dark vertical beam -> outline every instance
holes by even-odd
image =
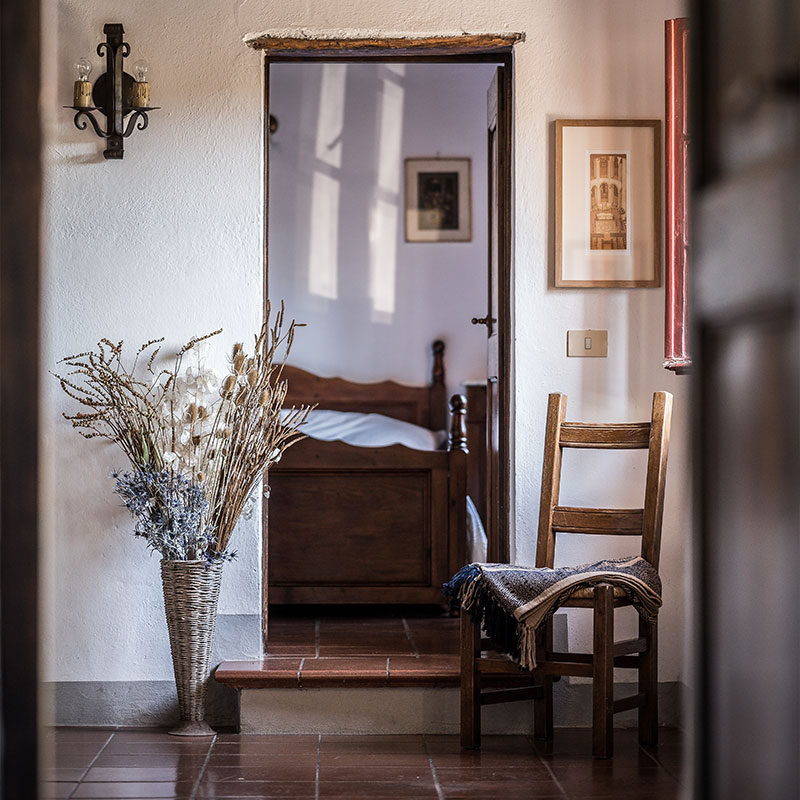
[[[2,690],[2,797],[8,798],[34,798],[38,796],[38,524],[39,270],[39,246],[41,171],[41,137],[38,101],[40,85],[40,0],[3,3],[0,13],[0,263],[0,495],[0,663]]]

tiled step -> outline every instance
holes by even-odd
[[[216,670],[215,679],[226,686],[240,690],[240,723],[242,733],[395,734],[422,733],[457,733],[459,729],[459,658],[454,655],[429,656],[271,657],[258,661],[224,662]],[[532,721],[530,704],[515,704],[516,707],[489,706],[483,712],[483,730],[487,732],[530,733]]]
[[[347,656],[325,657],[270,657],[257,661],[237,661],[223,662],[216,670],[215,679],[226,686],[239,689],[272,688],[393,688],[422,686],[432,688],[459,686],[459,657],[454,655],[392,656]]]
[[[380,734],[457,733],[459,729],[459,620],[446,615],[426,616],[412,609],[406,611],[365,609],[359,611],[337,610],[335,616],[292,609],[271,614],[269,626],[269,656],[261,660],[223,662],[214,673],[217,682],[240,691],[241,732],[255,733]],[[483,731],[528,733],[531,729],[531,704],[513,704],[517,706],[489,706],[484,709]]]

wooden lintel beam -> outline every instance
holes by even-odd
[[[326,56],[392,55],[437,56],[510,52],[513,45],[524,40],[524,33],[495,33],[421,37],[413,35],[386,36],[373,38],[360,37],[342,38],[324,35],[284,36],[265,33],[245,37],[245,44],[251,48],[263,51],[266,55],[303,57]]]

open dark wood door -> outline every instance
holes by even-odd
[[[695,457],[699,533],[698,702],[695,711],[696,731],[694,796],[708,800],[800,797],[800,633],[796,590],[800,561],[800,286],[797,188],[800,183],[800,109],[797,66],[798,8],[796,0],[772,0],[738,6],[735,14],[719,0],[695,4],[692,20],[693,72],[697,167],[694,226],[696,252],[692,295],[697,351]]]
[[[508,335],[510,307],[509,286],[510,264],[511,143],[510,67],[502,66],[497,69],[487,94],[489,245],[488,258],[488,303],[485,317],[473,319],[473,323],[487,325],[487,392],[486,527],[488,539],[488,561],[509,561],[509,425],[510,389],[509,372],[510,360]]]

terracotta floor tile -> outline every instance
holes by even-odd
[[[228,750],[214,750],[208,758],[208,766],[227,767],[241,767],[245,768],[262,766],[266,768],[273,767],[278,768],[288,761],[293,764],[303,764],[316,765],[318,756],[315,748],[313,751],[292,753],[263,751],[241,753]]]
[[[104,754],[125,754],[129,755],[152,754],[183,754],[195,756],[199,755],[204,756],[208,752],[213,737],[203,737],[202,742],[198,740],[183,740],[178,737],[165,736],[161,741],[149,741],[131,742],[122,740],[116,741],[112,739],[103,751]]]
[[[526,753],[506,753],[496,752],[467,751],[460,753],[432,753],[430,757],[436,769],[444,768],[453,769],[475,769],[509,771],[535,771],[542,777],[549,776],[547,769],[533,751]]]
[[[304,662],[301,669],[301,685],[305,688],[320,686],[345,685],[350,686],[385,686],[387,681],[386,658],[374,656],[364,656],[355,658],[329,658],[309,659]]]
[[[92,765],[93,768],[171,768],[190,769],[202,767],[207,753],[147,753],[134,755],[103,752]]]
[[[199,786],[196,797],[200,800],[207,800],[213,798],[258,798],[262,800],[266,798],[314,798],[316,794],[316,785],[314,781],[296,781],[286,782],[274,781],[270,782],[256,781],[248,781],[213,783],[203,781]]]
[[[591,729],[571,729],[555,728],[553,741],[534,740],[535,748],[543,758],[567,755],[580,758],[592,758],[592,734]],[[614,729],[614,757],[629,754],[638,754],[642,752],[638,744],[637,738],[631,731],[623,729]]]
[[[427,754],[421,750],[413,752],[396,752],[386,748],[384,752],[364,752],[356,751],[332,752],[322,751],[319,758],[320,770],[342,767],[363,767],[367,768],[385,766],[391,769],[397,767],[410,767],[418,769],[429,769],[429,759]]]
[[[457,656],[459,652],[459,638],[456,636],[440,636],[436,634],[422,634],[424,635],[413,634],[413,644],[416,652],[422,655],[429,655],[444,654]]]
[[[425,754],[425,746],[422,736],[414,735],[338,736],[332,735],[322,735],[320,749],[321,757],[333,754],[359,753],[370,754],[376,756],[384,754],[416,753]]]
[[[637,800],[678,800],[681,796],[681,789],[677,785],[653,790],[646,788],[628,787],[621,785],[609,791],[595,790],[590,786],[578,786],[573,788],[565,789],[565,796],[571,800],[620,800],[625,797]]]
[[[513,770],[497,769],[436,767],[437,781],[446,797],[470,795],[474,797],[511,797],[518,793],[524,796],[532,797],[563,796],[558,784],[545,771],[520,769]]]
[[[86,767],[75,768],[63,767],[44,767],[42,770],[42,780],[50,782],[76,782],[80,781],[86,772]]]
[[[379,795],[394,796],[398,798],[429,798],[433,800],[438,797],[437,792],[432,780],[424,783],[413,781],[384,781],[380,782],[364,781],[337,781],[327,782],[319,781],[319,798],[332,797],[347,798],[351,800],[355,798],[372,798]]]
[[[57,748],[61,748],[67,746],[80,746],[93,747],[100,749],[113,735],[114,731],[108,730],[87,729],[83,734],[80,729],[71,728],[65,729],[59,728],[48,732],[44,736],[46,743]]]
[[[347,647],[338,646],[324,647],[320,647],[319,652],[319,657],[323,658],[340,657],[352,658],[367,657],[374,657],[379,656],[385,658],[391,656],[404,656],[413,657],[415,652],[408,646],[397,646],[383,645],[371,646],[363,645],[365,646]]]
[[[113,733],[113,741],[141,742],[154,742],[168,741],[176,737],[170,737],[170,739],[165,739],[165,735],[169,736],[167,728],[151,729],[141,729],[137,729],[119,730]]]
[[[271,645],[267,647],[268,656],[271,657],[277,656],[288,657],[294,656],[302,658],[305,657],[316,657],[316,645],[292,644],[283,645],[279,644]]]
[[[202,767],[202,761],[199,765],[184,765],[161,767],[142,766],[130,767],[92,767],[83,779],[84,782],[102,782],[106,783],[123,782],[169,782],[194,781],[199,778]]]
[[[589,797],[599,796],[612,797],[623,787],[634,797],[647,793],[677,793],[680,787],[674,779],[661,769],[646,775],[638,774],[634,771],[617,770],[605,775],[596,774],[590,778],[584,779],[569,777],[558,777],[559,782],[568,794]]]
[[[54,798],[68,798],[78,784],[75,782],[47,782],[42,784],[41,789],[41,797],[47,800]]]
[[[74,798],[135,798],[139,799],[189,797],[194,787],[194,782],[130,782],[116,783],[81,783],[72,796]]]
[[[480,751],[462,750],[459,735],[425,735],[424,740],[429,753],[433,756],[438,753],[473,754],[485,754],[490,753],[535,755],[534,749],[528,737],[521,735],[482,735]]]
[[[680,732],[664,731],[661,748],[641,748],[635,731],[615,730],[615,757],[609,761],[591,758],[591,730],[556,730],[551,752],[540,756],[530,736],[484,736],[480,751],[462,751],[458,736],[297,736],[219,735],[216,740],[180,741],[162,731],[118,731],[79,786],[75,784],[93,755],[62,755],[47,774],[55,780],[45,784],[46,797],[69,797],[113,800],[120,798],[189,798],[205,762],[207,767],[198,795],[199,800],[246,798],[315,798],[317,766],[319,760],[319,798],[364,798],[368,800],[444,797],[448,800],[516,800],[520,798],[572,798],[576,800],[628,800],[676,800],[680,795],[679,781],[660,762],[674,764],[679,775],[682,753]],[[85,747],[78,734],[62,746]],[[437,795],[430,763],[434,767],[441,795]],[[116,747],[132,752],[113,752]]]
[[[363,763],[337,766],[331,766],[327,763],[320,764],[319,781],[339,781],[376,783],[381,782],[414,783],[433,784],[433,776],[428,759],[413,764],[380,763],[369,765]]]
[[[391,656],[389,660],[389,686],[411,686],[418,685],[441,686],[458,685],[460,681],[459,660],[457,656],[437,655],[423,655],[418,658]]]
[[[231,766],[224,766],[217,763],[208,763],[203,776],[204,781],[215,783],[235,781],[282,782],[305,781],[314,781],[316,777],[317,764],[315,759],[304,759],[298,760],[285,758],[279,759],[273,759],[267,764],[256,762]]]
[[[75,755],[66,755],[62,753],[56,753],[47,765],[49,768],[82,769],[85,771],[98,755],[99,750],[89,754]]]
[[[351,636],[338,639],[321,640],[319,644],[319,655],[324,655],[323,651],[328,651],[332,649],[344,649],[352,651],[361,651],[365,653],[401,653],[414,654],[411,644],[406,637],[389,637],[381,636],[377,637],[367,636],[362,637],[356,636]]]
[[[293,688],[298,686],[298,676],[302,658],[298,657],[287,657],[271,656],[261,660],[225,662],[215,671],[214,677],[217,682],[238,688],[259,687],[269,686],[271,688]]]
[[[218,755],[278,754],[317,753],[319,737],[315,735],[243,735],[227,734],[218,736],[211,753],[212,758]]]
[[[105,743],[98,743],[71,741],[62,743],[56,742],[53,748],[54,755],[56,759],[60,759],[64,757],[79,757],[91,759],[99,753],[103,748]]]

